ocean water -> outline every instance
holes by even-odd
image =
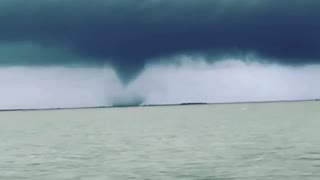
[[[184,180],[222,180],[227,179],[260,180],[279,179],[283,180],[320,179],[320,102],[316,101],[302,102],[263,103],[177,106],[95,109],[0,112],[0,180],[18,180],[22,179],[43,180],[123,180],[127,179],[148,180],[154,179],[159,180],[179,179]]]

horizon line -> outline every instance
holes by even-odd
[[[215,103],[197,102],[183,103],[175,104],[156,104],[136,105],[126,105],[106,106],[91,106],[71,107],[65,107],[45,108],[39,108],[19,109],[0,109],[0,112],[5,112],[24,111],[41,111],[62,110],[71,110],[92,109],[103,109],[124,108],[129,108],[150,107],[168,107],[173,106],[171,107],[178,106],[182,106],[203,105],[222,105],[243,104],[249,104],[270,103],[282,103],[307,102],[320,101],[320,99],[303,99],[299,100],[281,100],[261,101],[249,101],[229,102],[213,102]]]

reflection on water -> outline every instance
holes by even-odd
[[[47,180],[86,179],[175,179],[191,180],[198,179],[291,179],[320,179],[320,102],[297,102],[293,103],[238,104],[220,105],[199,105],[164,107],[126,108],[69,110],[54,111],[0,112],[0,179],[12,180],[21,179]]]

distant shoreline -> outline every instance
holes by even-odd
[[[308,99],[304,100],[287,100],[267,101],[257,101],[237,102],[227,102],[209,103],[205,103],[199,102],[191,103],[171,104],[160,104],[142,105],[138,105],[118,106],[98,106],[84,107],[80,107],[52,108],[42,108],[36,109],[38,108],[32,109],[0,109],[0,112],[4,112],[25,111],[44,111],[63,110],[72,110],[91,109],[105,109],[124,108],[131,108],[150,107],[168,107],[185,106],[204,105],[223,105],[242,104],[257,104],[276,103],[289,103],[306,102],[310,102],[319,101],[320,103],[320,99]]]

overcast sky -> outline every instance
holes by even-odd
[[[82,0],[0,0],[0,43],[2,47],[9,43],[33,43],[33,46],[40,46],[48,48],[62,49],[76,55],[81,61],[85,58],[89,61],[106,62],[112,64],[120,71],[140,71],[147,61],[151,61],[160,57],[188,53],[197,53],[233,56],[249,53],[254,53],[259,56],[284,62],[301,64],[320,60],[320,22],[317,17],[320,17],[320,1],[312,0],[184,0],[94,0],[87,1]],[[30,61],[30,63],[56,63],[53,59],[44,62],[34,61],[30,59],[20,61]]]

